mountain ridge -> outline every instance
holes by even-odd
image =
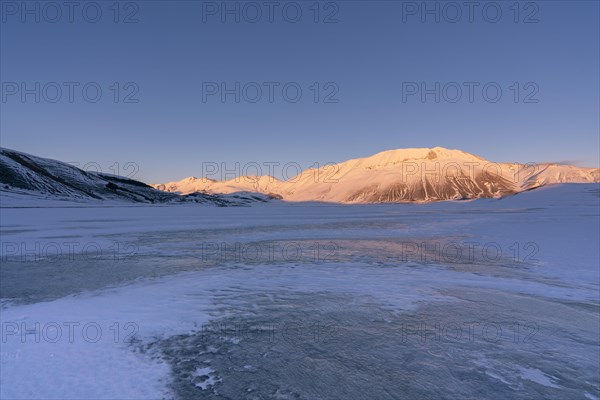
[[[564,183],[584,183],[600,181],[600,173],[598,169],[548,163],[540,164],[494,163],[484,158],[461,150],[435,147],[431,148],[415,148],[387,150],[367,157],[352,159],[314,169],[310,168],[287,180],[280,180],[267,176],[254,177],[244,176],[222,181],[205,178],[190,179],[150,185],[160,190],[182,194],[195,192],[218,193],[233,193],[237,191],[252,191],[279,196],[288,201],[320,201],[340,203],[421,202],[486,198],[498,198],[551,184]]]
[[[119,203],[171,204],[182,203],[202,203],[219,206],[236,206],[259,202],[269,201],[271,197],[256,193],[229,195],[222,195],[206,193],[193,193],[182,195],[160,191],[144,183],[129,178],[92,171],[85,171],[64,162],[35,156],[15,150],[0,148],[0,197],[2,207],[13,207],[38,201],[45,202],[55,200],[82,203],[114,202]]]
[[[0,193],[4,205],[23,202],[25,198],[56,199],[80,202],[100,202],[109,201],[156,204],[201,203],[223,206],[244,205],[278,199],[292,202],[367,203],[390,203],[413,202],[422,203],[452,200],[468,200],[482,198],[499,198],[557,183],[587,183],[600,181],[600,170],[552,163],[538,164],[496,163],[460,150],[435,147],[387,150],[370,156],[307,169],[287,180],[280,180],[269,175],[251,175],[220,181],[204,177],[189,176],[180,181],[149,185],[132,179],[98,172],[84,171],[65,162],[34,156],[23,152],[0,148]]]

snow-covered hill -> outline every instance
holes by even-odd
[[[426,202],[461,199],[496,198],[551,184],[564,183],[587,183],[600,181],[599,169],[585,168],[556,164],[534,164],[494,163],[472,154],[461,151],[436,147],[392,150],[382,152],[369,157],[349,160],[341,163],[304,171],[299,175],[287,181],[278,180],[270,176],[244,176],[225,181],[190,177],[180,181],[150,185],[160,190],[183,194],[201,191],[208,193],[231,193],[241,191],[250,191],[279,196],[288,201],[319,201],[345,203]]]
[[[231,206],[268,201],[271,197],[258,193],[238,193],[225,195],[201,193],[187,193],[183,195],[161,191],[138,181],[114,175],[84,171],[64,162],[43,158],[12,150],[0,148],[0,202],[3,207],[28,206],[53,203],[75,202],[81,204],[102,202],[151,203],[202,203],[220,206]]]

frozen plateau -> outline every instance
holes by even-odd
[[[0,317],[2,329],[0,352],[0,399],[427,399],[600,399],[600,188],[597,170],[554,164],[541,165],[495,164],[461,151],[435,148],[395,150],[327,167],[328,182],[308,170],[292,182],[257,176],[228,183],[202,178],[152,185],[111,175],[83,171],[67,164],[6,149],[0,150]]]

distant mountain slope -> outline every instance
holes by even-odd
[[[279,195],[286,201],[318,201],[348,203],[423,202],[464,199],[497,198],[550,184],[598,182],[600,178],[599,170],[565,165],[551,164],[528,165],[505,163],[494,163],[466,152],[438,147],[434,148],[399,149],[382,152],[369,157],[350,160],[316,169],[309,169],[287,181],[281,181],[269,176],[255,177],[240,177],[226,181],[216,181],[204,178],[190,177],[178,182],[151,185],[161,190],[183,194],[196,191],[212,193],[228,193],[243,190]]]
[[[171,193],[185,194],[197,192],[201,192],[225,194],[240,192],[252,192],[276,195],[281,186],[284,182],[271,176],[245,176],[223,181],[218,181],[206,178],[197,178],[192,176],[177,182],[171,182],[163,184],[151,184],[151,186],[159,190]]]
[[[114,201],[119,202],[146,203],[184,203],[188,202],[213,204],[219,206],[241,205],[259,201],[269,201],[269,197],[261,194],[251,193],[241,193],[227,196],[201,193],[195,193],[183,195],[172,193],[163,192],[141,182],[122,177],[94,172],[87,172],[63,162],[34,156],[24,153],[0,147],[0,190],[3,206],[10,202],[12,207],[28,198],[34,198],[39,200],[50,199],[58,199],[82,202]]]

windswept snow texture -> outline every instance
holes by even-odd
[[[0,350],[0,398],[17,399],[461,399],[600,399],[600,271],[600,188],[598,184],[564,184],[501,199],[423,204],[345,205],[276,202],[236,208],[169,206],[45,208],[0,208],[2,264],[0,274],[2,340]]]
[[[341,203],[372,203],[425,202],[487,198],[498,198],[551,184],[564,183],[580,183],[599,182],[600,170],[555,164],[534,164],[494,163],[477,156],[461,151],[436,147],[432,148],[398,149],[382,152],[366,158],[355,159],[314,169],[309,169],[286,181],[282,181],[270,176],[241,176],[227,181],[190,177],[180,181],[150,185],[160,190],[182,194],[199,191],[214,193],[228,193],[242,191],[251,191],[280,196],[287,201],[317,201]]]
[[[174,203],[201,203],[219,206],[234,206],[269,201],[271,197],[257,193],[233,193],[226,195],[221,195],[202,193],[188,193],[182,196],[157,190],[143,183],[128,178],[107,174],[85,171],[63,162],[38,157],[8,149],[0,148],[0,207],[29,206],[51,206],[97,205],[101,203],[153,203],[157,204]]]

